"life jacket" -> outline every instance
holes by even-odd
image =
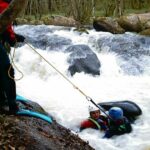
[[[99,130],[101,130],[101,127],[98,122],[90,117],[88,119],[96,125]]]
[[[130,127],[131,127],[129,121],[128,122],[127,118],[123,117],[124,118],[115,121],[113,120],[109,120],[108,123],[109,127],[113,129],[115,130],[113,131],[116,131],[117,133],[117,131],[121,133],[122,132],[123,133],[127,132]]]
[[[108,121],[106,117],[101,115],[100,116],[98,120],[95,120],[90,117],[86,120],[85,119],[82,123],[81,121],[80,127],[80,131],[87,128],[93,128],[94,129],[107,130],[105,129],[108,125]]]
[[[12,44],[14,40],[15,42],[15,34],[12,28],[12,25],[11,24],[7,26],[5,31],[4,32],[0,34],[1,38],[6,41],[11,45],[12,45],[11,42]],[[4,0],[0,0],[0,14],[4,12],[4,10],[8,8],[9,4],[10,3],[5,2]]]
[[[107,129],[107,125],[106,118],[102,116],[100,116],[99,119],[96,120],[90,117],[88,119],[95,124],[98,129],[101,130],[106,130]]]

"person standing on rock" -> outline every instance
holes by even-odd
[[[15,34],[13,30],[12,26],[10,23],[2,33],[0,33],[0,110],[3,111],[3,105],[7,104],[9,107],[9,114],[16,114],[16,113],[19,109],[16,102],[16,85],[14,79],[14,70],[10,62],[7,52],[10,51],[10,47],[13,47],[16,43],[17,42],[24,42],[24,37],[20,35]],[[0,0],[0,14],[2,14],[5,9],[7,9],[11,0]]]

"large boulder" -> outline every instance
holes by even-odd
[[[142,14],[136,14],[139,18],[140,22],[143,24],[148,23],[146,22],[150,21],[150,13],[144,13]]]
[[[142,25],[140,20],[138,16],[136,15],[131,15],[127,16],[123,16],[118,19],[118,22],[120,26],[124,29],[126,30],[124,31],[138,32],[142,30]]]
[[[68,47],[65,51],[70,53],[70,55],[68,59],[69,67],[68,69],[71,75],[73,75],[77,72],[82,72],[94,75],[100,75],[100,66],[101,66],[98,58],[96,54],[86,45],[75,45]]]
[[[142,32],[142,35],[143,34],[149,35],[150,34],[146,31],[143,30],[150,29],[150,13],[146,13],[142,14],[131,14],[127,16],[122,16],[118,18],[114,19],[109,17],[100,17],[96,18],[93,22],[93,26],[96,31],[101,31],[110,32],[114,34],[119,33],[123,33],[127,31],[132,32],[138,32],[136,33]]]
[[[139,34],[141,35],[150,36],[150,28],[148,29],[146,29],[140,32]]]
[[[128,16],[123,16],[119,18],[118,17],[118,22],[121,27],[125,29],[125,31],[137,32],[143,35],[150,35],[149,32],[149,30],[146,30],[150,28],[150,13],[145,13],[143,14],[131,14]]]
[[[40,119],[24,116],[9,116],[4,114],[0,114],[0,149],[4,149],[6,150],[8,149],[13,150],[17,149],[18,150],[59,150],[63,149],[68,150],[93,150],[93,148],[89,146],[86,142],[82,141],[79,137],[74,134],[68,129],[67,129],[59,124],[55,121],[54,120],[52,124],[50,124]],[[35,103],[30,101],[29,105],[20,104],[19,103],[20,107],[26,108],[27,107],[35,111],[39,111],[48,115],[39,105]]]
[[[150,21],[148,21],[144,24],[143,29],[144,29],[147,30],[145,29],[150,29]]]
[[[53,16],[46,16],[39,19],[35,19],[35,21],[32,17],[28,16],[24,18],[18,18],[16,19],[17,23],[17,24],[22,25],[26,24],[31,25],[43,25],[41,24],[49,25],[64,26],[69,27],[73,27],[77,25],[79,23],[72,18],[73,17],[68,17],[57,15]]]
[[[95,19],[93,23],[93,26],[96,31],[101,31],[110,32],[115,34],[124,33],[125,32],[123,28],[122,29],[116,20],[109,17],[100,17],[96,19]]]
[[[42,19],[44,23],[44,24],[49,25],[65,26],[69,26],[72,27],[76,25],[78,23],[72,18],[61,16],[56,15],[58,16],[54,16],[48,17],[46,19],[46,17]]]

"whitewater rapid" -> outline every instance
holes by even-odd
[[[98,33],[92,30],[87,34],[85,33],[80,35],[72,30],[71,31],[65,30],[56,30],[54,34],[60,35],[71,39],[74,44],[88,44],[97,55],[101,63],[101,76],[94,76],[82,73],[77,73],[72,77],[68,74],[67,70],[68,66],[67,60],[68,54],[61,52],[45,51],[36,48],[36,50],[56,67],[60,71],[72,82],[85,93],[89,96],[96,102],[103,102],[115,100],[115,101],[124,100],[130,100],[136,103],[141,107],[143,114],[132,125],[133,129],[132,133],[119,136],[115,136],[110,139],[102,139],[103,133],[93,129],[87,129],[80,133],[75,133],[78,131],[80,122],[88,117],[88,105],[90,104],[82,94],[69,83],[59,74],[51,67],[37,54],[26,44],[23,46],[16,49],[15,59],[15,63],[18,68],[24,75],[22,79],[16,82],[17,86],[17,93],[33,101],[37,102],[48,112],[55,118],[57,122],[66,127],[72,130],[72,132],[79,135],[83,140],[88,141],[93,148],[97,150],[148,150],[150,147],[150,95],[149,88],[150,90],[150,82],[149,67],[147,67],[144,73],[139,75],[135,76],[124,74],[122,70],[118,65],[117,61],[121,59],[115,54],[111,52],[107,51],[107,48],[100,52],[94,44],[97,36],[110,35],[109,33]],[[15,70],[16,74],[16,78],[19,78],[21,75],[16,68]],[[88,43],[89,40],[94,42]],[[26,33],[26,30],[22,31]],[[150,60],[148,65],[150,66]]]

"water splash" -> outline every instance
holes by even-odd
[[[136,103],[141,107],[143,111],[143,115],[133,124],[133,131],[132,133],[114,137],[108,140],[100,138],[105,134],[91,129],[86,130],[81,133],[78,133],[80,137],[86,141],[89,141],[89,143],[94,149],[99,150],[132,150],[144,150],[150,147],[150,114],[149,116],[150,108],[150,91],[149,93],[150,85],[150,80],[149,71],[150,61],[140,60],[143,65],[144,74],[138,75],[129,75],[124,73],[118,64],[124,61],[120,56],[114,53],[105,50],[99,51],[94,44],[97,40],[99,36],[104,36],[104,34],[112,36],[111,34],[105,33],[97,33],[94,31],[89,31],[89,35],[84,34],[81,36],[71,30],[57,30],[55,27],[55,34],[60,34],[72,40],[74,44],[86,44],[90,46],[96,53],[102,65],[101,70],[101,76],[96,76],[94,77],[90,75],[82,73],[77,73],[72,77],[68,75],[67,71],[68,65],[66,61],[68,56],[66,53],[58,52],[51,52],[43,51],[39,49],[38,51],[46,58],[51,62],[73,82],[96,102],[104,102],[114,100],[130,100]],[[24,73],[24,77],[21,81],[17,82],[17,92],[22,95],[37,102],[43,106],[49,113],[53,115],[58,122],[66,127],[71,129],[75,132],[79,127],[80,122],[88,117],[88,112],[87,107],[89,103],[84,96],[73,87],[51,68],[38,56],[26,45],[22,47],[17,49],[16,53],[15,62]],[[145,59],[149,60],[149,56],[145,56]],[[89,41],[92,37],[96,37],[94,39]],[[18,75],[17,71],[15,75]],[[23,30],[26,32],[26,29]]]

